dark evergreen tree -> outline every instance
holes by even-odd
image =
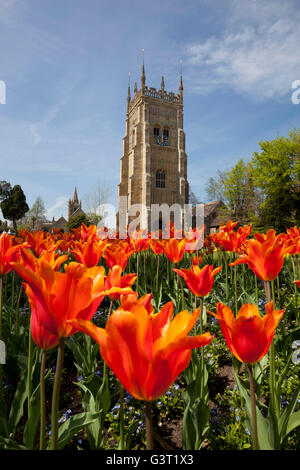
[[[17,231],[17,220],[21,219],[25,215],[29,208],[27,204],[25,195],[20,185],[15,185],[9,192],[7,198],[3,199],[0,205],[4,218],[13,222],[13,226],[16,233]]]

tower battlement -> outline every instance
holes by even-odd
[[[145,96],[156,99],[176,104],[183,104],[182,96],[180,94],[176,94],[173,92],[168,92],[163,89],[156,90],[158,89],[152,87],[148,88],[149,87],[145,86],[144,89],[140,89],[134,96],[132,100],[128,103],[130,107],[136,99]]]

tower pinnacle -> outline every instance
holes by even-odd
[[[182,69],[182,60],[180,60],[180,79],[179,90],[179,94],[181,98],[182,100],[183,98],[183,86]]]
[[[131,102],[131,97],[130,82],[130,71],[128,74],[128,87],[127,102],[127,109],[128,111],[130,100]]]
[[[73,200],[72,202],[79,203],[78,199],[77,188],[75,187],[74,191]]]
[[[141,80],[141,85],[142,91],[144,90],[146,81],[145,73],[144,62],[144,49],[142,49],[143,57],[142,71]]]

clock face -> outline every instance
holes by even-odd
[[[156,140],[159,145],[163,146],[167,145],[168,140],[167,136],[160,134],[159,136],[158,134]]]

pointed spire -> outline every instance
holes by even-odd
[[[138,91],[137,88],[137,84],[135,81],[134,88],[134,94],[136,95]]]
[[[128,111],[130,100],[131,102],[131,97],[130,82],[130,71],[128,74],[128,87],[127,102],[127,109]]]
[[[78,203],[78,198],[77,189],[75,185],[74,195],[73,196],[73,201],[71,202],[75,202]]]
[[[145,73],[144,62],[144,49],[142,49],[143,57],[142,71],[141,80],[141,85],[142,91],[144,90],[146,81]]]
[[[161,83],[161,90],[164,94],[165,83],[164,82],[164,76],[162,76]]]
[[[182,60],[180,60],[180,79],[179,90],[179,94],[181,98],[182,100],[183,98],[183,86],[182,69]]]

